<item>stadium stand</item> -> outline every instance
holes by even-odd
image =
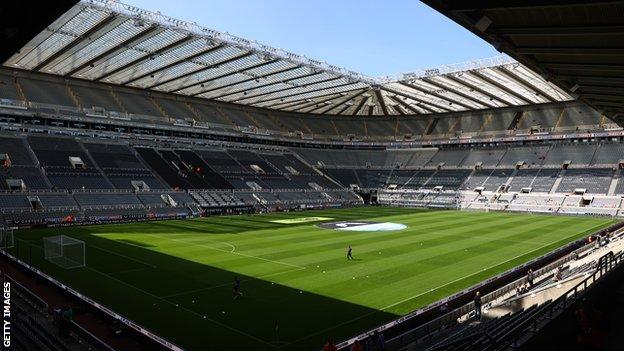
[[[503,57],[391,77],[374,78],[229,35],[115,2],[84,1],[72,11],[102,16],[100,21],[46,23],[46,30],[66,39],[47,42],[42,34],[8,57],[0,71],[0,225],[18,228],[182,218],[202,216],[356,206],[366,204],[428,208],[624,217],[624,179],[624,130],[616,124],[621,107],[618,87],[588,88],[574,72],[599,67],[600,75],[589,80],[616,81],[605,73],[622,70],[618,62],[607,65],[604,57],[578,67],[580,62],[540,64],[548,52],[517,60]],[[470,303],[461,306],[466,324],[427,345],[426,350],[505,349],[518,334],[541,323],[558,300],[548,300],[479,322],[472,320]],[[600,248],[587,248],[588,262],[575,264],[577,247],[566,247],[562,255],[547,256],[548,261],[567,259],[557,277],[547,272],[553,265],[538,265],[541,280],[527,292],[535,294],[564,280],[594,278],[621,263],[622,254],[598,257]],[[501,51],[522,43],[491,22],[520,17],[529,23],[534,16],[500,16],[494,11],[474,11],[481,20],[474,21],[470,12],[444,5],[440,10],[493,43],[503,42],[489,36],[506,35]],[[26,313],[18,313],[14,326],[23,349],[69,349]],[[108,34],[132,23],[134,30],[149,22],[147,40],[140,32],[103,52],[91,45]],[[512,283],[487,302],[492,309],[523,283],[517,270]],[[563,41],[553,40],[544,45],[526,46],[524,52],[543,50]],[[387,342],[404,351],[415,345],[394,339]],[[563,61],[565,48],[551,48]],[[394,326],[382,331],[394,337]],[[588,46],[571,56],[580,58]],[[562,69],[567,78],[553,76]],[[201,56],[215,54],[216,60]]]
[[[557,192],[564,193],[571,193],[575,191],[575,189],[584,189],[587,193],[594,194],[601,194],[606,195],[609,189],[610,184],[613,178],[613,169],[607,169],[597,168],[595,169],[568,169],[563,172],[563,176],[558,188],[557,187]]]

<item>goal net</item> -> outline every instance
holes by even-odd
[[[6,249],[13,248],[14,244],[13,228],[0,228],[0,249]]]
[[[58,235],[60,236],[44,237],[44,254],[45,259],[59,266],[67,269],[83,267],[85,266],[85,245],[83,241],[64,235]]]

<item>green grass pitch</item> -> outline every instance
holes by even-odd
[[[615,222],[611,219],[501,213],[420,210],[398,208],[368,207],[315,211],[218,217],[178,221],[169,221],[26,231],[17,233],[18,244],[13,252],[72,287],[184,348],[195,350],[237,349],[254,350],[318,350],[327,336],[340,340],[412,311],[595,231]],[[43,261],[42,237],[64,234],[86,241],[86,267],[66,270]],[[314,216],[333,218],[327,221],[364,220],[403,223],[408,229],[391,232],[349,232],[318,228],[315,222],[298,222],[292,219]],[[234,300],[232,290],[234,277],[241,277],[244,297]],[[353,245],[354,261],[346,261],[346,245]],[[273,222],[286,219],[288,223]]]

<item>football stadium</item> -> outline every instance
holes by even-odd
[[[24,14],[22,4],[0,3],[0,240],[0,277],[3,282],[3,348],[9,350],[368,350],[621,350],[624,283],[624,1],[554,0],[422,0],[447,21],[494,47],[501,55],[389,76],[375,77],[116,0],[82,0],[31,4],[39,10]]]

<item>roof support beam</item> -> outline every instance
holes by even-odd
[[[361,87],[357,87],[359,88],[356,88],[340,92],[340,93],[335,92],[318,95],[310,97],[301,98],[293,100],[287,101],[281,101],[267,105],[264,105],[260,107],[269,108],[275,108],[276,106],[285,105],[293,102],[310,100],[322,97],[329,96],[335,96],[341,93],[346,93],[361,89],[363,88]],[[310,92],[303,92],[305,93],[296,94],[299,95],[306,94]],[[249,104],[253,105],[255,105],[258,103],[256,102],[252,103]],[[324,89],[319,89],[320,92]],[[348,84],[352,84],[354,83],[350,83]],[[271,99],[274,100],[276,99]]]
[[[500,83],[494,80],[475,70],[471,71],[470,70],[470,74],[489,84],[494,86],[521,101],[526,104],[530,104],[533,102],[528,100],[523,96],[517,93],[511,89]]]
[[[446,112],[454,111],[453,110],[447,106],[453,105],[448,103],[451,101],[444,99],[443,99],[445,103],[447,104],[443,105],[438,102],[435,102],[429,101],[419,98],[415,99],[421,103],[425,103],[427,104],[443,110]],[[403,82],[399,82],[400,84],[409,89],[414,90],[421,93],[425,93],[419,89],[408,84]],[[406,94],[407,97],[411,96],[410,94]],[[437,95],[427,94],[432,96],[436,96]]]
[[[149,60],[153,57],[170,50],[184,45],[193,40],[195,40],[193,36],[188,35],[162,48],[138,58],[109,72],[108,72],[93,80],[96,81],[100,81],[117,73],[125,70],[131,67]]]
[[[323,72],[314,72],[312,73],[308,73],[290,78],[285,80],[276,81],[255,86],[226,93],[221,95],[214,96],[210,97],[214,99],[219,99],[224,97],[233,95],[241,93],[245,93],[249,91],[275,85],[277,84],[290,82],[296,80],[305,78],[310,77],[321,74]]]
[[[352,106],[354,105],[351,104],[344,104],[344,107],[342,108],[333,115],[342,115],[346,110]]]
[[[589,0],[483,0],[479,1],[469,0],[451,0],[449,1],[444,1],[449,11],[454,12],[463,12],[479,10],[498,10],[503,9],[507,10],[511,8],[524,8],[547,7],[557,6],[566,7],[586,4]]]
[[[401,107],[403,105],[395,105],[394,104],[393,109],[401,115],[402,115],[402,116],[406,114]]]
[[[333,77],[318,81],[300,85],[294,85],[287,87],[255,94],[236,99],[237,100],[231,100],[228,102],[238,102],[255,98],[267,95],[299,88],[303,86],[315,85],[318,84],[332,81],[340,79],[342,77]],[[281,99],[291,96],[289,95],[283,95],[274,99]],[[258,103],[270,100],[262,100],[253,103]]]
[[[527,55],[553,55],[580,56],[624,56],[624,48],[622,47],[615,48],[595,47],[517,47],[514,51],[520,54]]]
[[[473,107],[452,99],[443,95],[431,91],[425,90],[425,89],[403,81],[398,83],[401,84],[409,88],[420,92],[424,94],[433,96],[445,101],[449,102],[449,106],[456,104],[468,110],[474,110],[475,108]]]
[[[557,76],[557,78],[575,83],[577,83],[582,86],[584,85],[584,82],[592,82],[591,84],[597,83],[600,84],[624,84],[624,77],[603,76],[591,75],[582,75],[577,75],[572,76],[566,75],[561,75]]]
[[[611,86],[591,85],[581,85],[580,89],[579,90],[583,93],[587,93],[591,91],[593,92],[597,91],[604,92],[612,92],[610,93],[616,92],[620,93],[624,95],[624,87]]]
[[[504,66],[494,68],[498,73],[504,76],[522,86],[537,93],[544,98],[550,102],[554,102],[556,101],[552,96],[542,89],[539,88],[524,78],[513,73],[513,71],[508,68]]]
[[[450,110],[445,107],[441,107],[435,104],[432,104],[426,101],[410,95],[403,93],[399,91],[384,87],[380,88],[382,89],[393,94],[415,101],[419,103],[418,106],[422,109],[430,113],[434,113],[438,112],[430,108],[434,107],[443,111],[444,112],[450,112]],[[422,106],[425,105],[427,106]]]
[[[597,36],[614,35],[621,35],[624,31],[624,26],[620,25],[593,25],[591,26],[558,26],[536,27],[501,27],[488,29],[488,33],[506,36],[506,35],[517,36],[564,36],[593,35]]]
[[[297,100],[289,102],[289,103],[283,104],[277,109],[281,110],[288,110],[289,108],[298,107],[304,105],[308,105],[311,103],[310,99],[300,99],[302,100]],[[314,105],[317,102],[313,102]]]
[[[307,104],[291,110],[290,111],[294,112],[298,112],[304,109],[311,107],[311,106],[315,106],[316,109],[323,107],[325,107],[327,102],[329,102],[338,98],[339,97],[331,96],[333,97],[326,98],[319,101],[313,101]],[[305,112],[309,113],[309,110]]]
[[[139,76],[133,78],[127,81],[119,84],[126,85],[134,82],[159,72],[163,71],[180,64],[186,62],[190,61],[196,58],[222,48],[225,45],[220,44],[215,46],[214,46],[187,57],[173,62],[157,69],[151,71]],[[150,86],[148,89],[152,87]]]
[[[295,66],[283,69],[269,73],[258,75],[248,74],[250,78],[235,82],[208,89],[199,94],[203,94],[217,90],[241,84],[246,83],[250,81],[262,79],[275,75],[285,73],[303,67],[302,65]],[[248,70],[250,69],[245,69]],[[214,97],[209,97],[212,98]]]
[[[226,63],[231,62],[254,54],[250,52],[246,52],[237,56],[200,68],[166,80],[153,85],[148,88],[151,89],[167,84],[174,81],[188,77],[193,75],[213,68]],[[171,90],[167,92],[172,93],[203,83],[199,82],[194,82],[194,83]]]
[[[480,105],[484,105],[492,108],[496,108],[497,106],[488,101],[488,102],[480,100],[465,93],[460,90],[453,87],[434,80],[430,78],[424,77],[420,79],[428,83],[441,89],[447,90],[455,94]]]
[[[364,106],[366,103],[370,98],[370,96],[365,96],[367,97],[363,97],[360,102],[352,113],[352,116],[356,116]]]
[[[330,87],[318,88],[301,92],[291,94],[283,96],[275,97],[262,100],[253,102],[253,104],[261,104],[265,102],[268,102],[301,95],[322,91],[328,89],[332,89],[344,87],[352,85],[357,84],[357,82],[347,82]],[[350,90],[350,91],[358,89],[362,89],[360,87]],[[333,94],[338,94],[342,92],[334,92]],[[313,97],[307,97],[311,99],[315,97]]]
[[[383,97],[380,90],[379,89],[375,89],[374,92],[380,105],[384,115],[388,115],[388,110]]]
[[[203,84],[223,78],[236,74],[239,74],[249,70],[250,70],[280,61],[277,58],[272,60],[268,61],[252,65],[252,66],[225,73],[215,77],[199,82],[195,85],[199,84]],[[191,94],[191,96],[195,96],[200,95],[206,93],[206,90],[203,90],[199,92]],[[214,90],[214,88],[208,89],[207,90],[208,91]]]
[[[76,67],[65,75],[66,77],[71,76],[94,64],[99,61],[113,56],[117,54],[123,50],[127,50],[131,46],[137,43],[144,38],[149,35],[162,30],[158,26],[153,25],[131,37],[114,47],[110,49],[105,51],[93,58]]]
[[[596,64],[574,63],[562,63],[550,62],[546,62],[542,64],[547,68],[563,70],[580,71],[591,71],[614,72],[620,72],[624,71],[624,64]]]
[[[366,89],[362,89],[362,90],[352,95],[347,95],[346,98],[334,105],[329,107],[324,110],[319,112],[319,113],[323,114],[334,109],[335,109],[341,105],[345,104],[347,108],[352,105],[346,105],[347,102],[354,99],[359,96],[363,94],[368,90]],[[322,109],[322,106],[321,108],[308,111],[308,113],[314,112],[320,109]]]
[[[390,96],[390,98],[396,102],[401,106],[402,106],[409,111],[417,115],[419,115],[422,113],[412,106],[408,104],[404,101],[395,96]]]
[[[471,83],[467,81],[462,80],[458,78],[453,75],[449,74],[450,75],[445,75],[444,77],[457,83],[467,87],[484,95],[488,97],[489,97],[490,101],[496,101],[504,105],[509,105],[509,103],[508,102],[489,92],[483,89],[478,86]]]
[[[368,109],[367,115],[372,116],[370,115],[374,115],[374,107],[376,106],[372,105],[370,105],[369,104]]]
[[[603,106],[611,108],[615,108],[624,110],[624,104],[620,102],[599,101],[593,101],[593,103],[597,106]]]
[[[39,71],[65,53],[78,45],[86,39],[100,30],[105,27],[112,22],[117,18],[117,14],[110,14],[109,16],[103,19],[98,23],[88,30],[83,34],[62,47],[57,51],[48,57],[32,68],[32,71]]]
[[[598,100],[615,101],[620,101],[624,104],[624,95],[615,94],[593,93],[583,93],[581,97]]]

